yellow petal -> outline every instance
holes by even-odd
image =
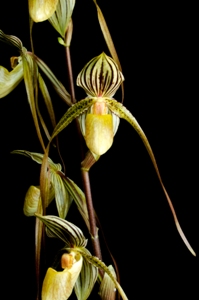
[[[34,186],[30,186],[26,194],[25,199],[23,210],[25,215],[28,216],[33,216],[37,211],[38,205],[41,200],[40,195],[40,189],[38,187]]]
[[[75,259],[73,264],[71,268],[67,268],[63,271],[59,272],[51,268],[48,269],[43,283],[42,292],[42,300],[67,300],[70,296],[72,292],[73,288],[81,270],[83,260],[81,255],[75,253]]]
[[[23,78],[23,67],[21,62],[10,72],[2,66],[0,66],[0,98],[2,98],[9,94],[20,82]]]
[[[29,0],[29,11],[30,15],[34,22],[41,22],[46,20],[50,18],[53,14],[55,12],[58,1],[59,0]]]
[[[113,142],[113,125],[112,116],[108,114],[105,115],[87,114],[85,124],[85,139],[87,146],[90,150],[92,152],[98,155],[101,155],[105,153],[111,146]]]

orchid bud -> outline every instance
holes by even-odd
[[[52,16],[55,11],[57,6],[58,0],[29,0],[29,11],[30,15],[34,22],[40,22],[44,21],[48,19]]]

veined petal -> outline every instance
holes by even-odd
[[[7,69],[2,66],[0,66],[0,98],[2,98],[9,94],[21,81],[23,78],[23,67],[22,62],[19,62],[19,63],[10,73]]]
[[[67,300],[71,294],[73,290],[73,288],[81,270],[83,260],[81,255],[72,251],[69,255],[74,254],[74,259],[71,267],[71,265],[70,265],[63,270],[64,271],[58,272],[51,268],[48,269],[43,283],[42,292],[42,300]]]
[[[94,58],[89,62],[86,65],[83,69],[79,74],[77,78],[77,85],[82,87],[84,89],[88,96],[93,97],[112,97],[115,93],[121,84],[124,80],[124,78],[118,67],[116,63],[112,58],[107,56],[104,52],[98,56]]]
[[[58,1],[59,0],[29,0],[29,11],[30,15],[34,22],[41,22],[46,20],[50,18],[53,14],[55,12]]]
[[[71,18],[75,3],[75,0],[59,0],[57,5],[56,10],[52,16],[49,20],[49,21],[56,30],[57,31],[58,31],[63,38],[65,38],[65,34],[70,20]]]

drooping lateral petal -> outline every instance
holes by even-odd
[[[78,250],[87,261],[98,268],[102,269],[105,273],[106,272],[113,282],[115,286],[118,290],[118,291],[121,296],[123,300],[128,300],[128,299],[125,293],[120,285],[117,281],[112,273],[106,265],[98,258],[94,256],[91,256],[88,250],[84,248],[78,248]]]
[[[81,255],[77,253],[75,257],[75,261],[71,268],[65,268],[62,272],[58,272],[51,268],[48,269],[43,283],[42,292],[42,300],[67,300],[71,294],[73,290],[73,288],[81,270],[83,260]]]
[[[50,18],[54,12],[55,12],[58,1],[59,0],[28,0],[29,6],[29,11],[30,15],[34,22],[41,22],[46,20]]]
[[[106,99],[106,102],[110,110],[121,118],[125,119],[126,121],[130,123],[139,135],[143,142],[145,146],[150,157],[161,185],[169,205],[174,218],[175,223],[178,231],[182,239],[189,250],[194,256],[196,255],[185,236],[181,228],[174,209],[173,205],[164,185],[157,165],[156,160],[151,147],[147,138],[145,134],[135,118],[134,117],[123,105],[115,100],[110,99]]]
[[[0,98],[2,98],[9,94],[21,81],[23,78],[23,67],[22,62],[19,62],[19,63],[13,70],[9,72],[7,69],[2,66],[0,66]]]
[[[77,117],[81,114],[96,102],[96,99],[92,98],[87,98],[78,102],[67,110],[67,111],[60,120],[56,126],[52,134],[51,141],[52,141],[55,136],[56,136],[66,127]]]
[[[22,51],[23,45],[20,39],[15,36],[11,35],[6,35],[0,28],[0,41],[2,41],[10,45],[10,46],[14,46],[14,47],[18,48],[19,51]]]
[[[77,78],[77,85],[82,87],[84,89],[88,96],[93,97],[112,97],[116,92],[119,87],[124,80],[124,78],[118,67],[116,63],[112,58],[108,56],[103,52],[103,53],[89,61],[79,74]]]
[[[89,263],[88,261],[84,259],[83,262],[82,268],[79,276],[75,284],[75,292],[78,300],[84,300],[88,299],[96,281],[98,276],[98,268]],[[87,252],[89,252],[88,249]]]
[[[87,243],[87,241],[84,236],[82,232],[78,227],[71,223],[65,220],[55,216],[43,216],[36,214],[35,215],[46,225],[47,229],[46,231],[49,237],[53,237],[58,238],[65,242],[66,246],[71,248],[75,246],[80,247],[85,247]]]
[[[116,296],[116,291],[115,286],[113,282],[109,276],[105,273],[101,283],[100,286],[99,294],[102,300],[115,300]],[[115,278],[116,280],[116,274],[113,267],[111,265],[107,267]]]
[[[59,0],[57,5],[56,10],[53,15],[49,18],[49,22],[50,22],[57,32],[59,32],[63,39],[64,38],[65,38],[67,27],[71,18],[75,3],[75,0]]]

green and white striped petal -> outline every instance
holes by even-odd
[[[107,273],[105,273],[101,283],[100,286],[99,294],[102,300],[115,300],[116,296],[116,289],[114,284],[110,277],[109,277]],[[110,265],[108,268],[116,280],[116,274],[114,268]]]
[[[66,245],[66,247],[72,248],[77,247],[84,247],[87,245],[87,241],[84,236],[82,232],[78,227],[71,223],[58,217],[49,215],[50,216],[43,216],[36,214],[35,214],[46,226],[46,231],[48,236],[61,239]]]
[[[55,11],[53,15],[49,18],[49,21],[55,29],[61,35],[64,40],[65,36],[69,22],[71,18],[75,3],[75,0],[59,0]]]
[[[84,300],[88,299],[96,281],[98,276],[98,268],[89,263],[86,259],[84,259],[81,271],[79,277],[78,277],[74,287],[76,295],[78,300]],[[85,249],[89,255],[91,255],[89,251],[86,249]]]
[[[19,62],[13,70],[9,72],[7,69],[2,66],[0,66],[0,98],[2,98],[9,94],[10,92],[14,90],[17,85],[22,81],[23,77],[23,66],[22,61],[19,61]]]
[[[13,47],[19,48],[17,49],[21,52],[23,48],[23,45],[20,39],[15,36],[11,35],[9,35],[5,34],[0,28],[0,41],[2,41],[10,45],[11,46],[15,46]]]
[[[103,52],[103,53],[89,61],[83,69],[79,74],[77,78],[77,85],[83,88],[88,96],[93,97],[107,97],[111,98],[116,92],[119,87],[124,80],[124,78],[116,63],[112,58],[108,56]]]

